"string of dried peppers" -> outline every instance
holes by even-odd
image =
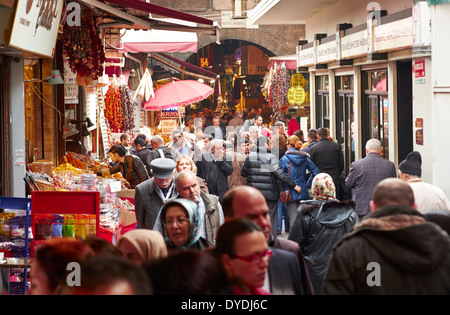
[[[125,132],[131,130],[133,130],[135,126],[134,119],[134,114],[135,102],[132,102],[129,92],[129,88],[125,85],[121,85],[119,88],[121,97],[122,112],[123,118],[123,131]]]
[[[87,9],[83,11],[81,18],[82,18],[81,26],[69,26],[68,23],[64,23],[63,34],[62,33],[63,39],[64,57],[68,59],[69,65],[73,72],[77,74],[77,83],[80,82],[79,77],[88,82],[96,79],[103,74],[103,64],[105,60],[105,55],[103,46],[101,40],[98,35],[90,10]]]
[[[105,95],[105,109],[104,114],[107,121],[109,125],[109,129],[113,132],[117,133],[121,133],[123,130],[122,106],[121,101],[121,96],[120,91],[117,84],[111,84],[108,89]]]

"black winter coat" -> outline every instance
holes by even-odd
[[[211,152],[207,152],[202,154],[201,159],[195,162],[197,167],[197,174],[200,178],[204,179],[207,185],[209,191],[216,191],[221,201],[223,200],[223,196],[228,190],[228,178],[233,172],[232,158],[227,153],[224,158],[225,159],[214,161],[212,158]]]
[[[340,202],[336,200],[330,200],[326,202],[315,200],[301,201],[299,208],[297,217],[291,229],[289,239],[297,242],[300,246],[306,261],[311,280],[313,284],[316,295],[323,294],[323,282],[328,266],[328,262],[331,255],[333,246],[348,232],[349,232],[358,221],[358,217],[355,211],[355,203],[351,200]]]
[[[247,185],[252,186],[261,191],[267,201],[277,201],[279,198],[281,190],[281,185],[279,181],[292,189],[296,186],[295,182],[284,172],[280,165],[277,157],[273,154],[269,152],[251,152],[246,158],[241,168],[241,175],[247,179]]]

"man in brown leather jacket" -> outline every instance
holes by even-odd
[[[131,186],[129,187],[133,189],[140,183],[145,181],[150,178],[144,164],[140,158],[136,156],[132,155],[127,155],[127,151],[121,144],[117,144],[110,147],[109,154],[111,159],[116,165],[108,170],[110,174],[121,172],[123,176]],[[96,172],[97,175],[102,176],[102,170]]]

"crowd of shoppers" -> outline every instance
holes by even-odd
[[[264,121],[260,111],[243,112],[233,111],[222,115],[205,110],[187,112],[185,129],[174,129],[167,144],[159,135],[148,138],[142,136],[132,139],[124,135],[123,142],[110,148],[111,172],[121,172],[135,190],[136,229],[126,232],[115,245],[92,237],[87,240],[50,239],[39,246],[31,274],[31,294],[174,294],[187,295],[218,294],[237,295],[392,294],[447,294],[450,286],[450,242],[448,234],[450,218],[450,204],[440,188],[423,182],[421,178],[421,157],[419,152],[412,152],[399,165],[397,173],[395,164],[381,157],[381,143],[375,138],[366,143],[366,157],[352,163],[348,177],[342,177],[344,162],[341,146],[330,137],[326,128],[310,129],[304,136],[296,119],[288,115],[277,121]],[[74,287],[67,283],[67,263],[79,263],[83,268],[82,285]],[[369,279],[370,266],[382,266],[383,271]],[[351,196],[346,195],[347,188],[352,190]],[[282,192],[288,199],[279,198]]]

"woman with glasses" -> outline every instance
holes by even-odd
[[[192,201],[187,199],[178,198],[168,202],[162,207],[160,216],[163,229],[163,235],[169,252],[179,249],[195,249],[202,250],[213,246],[213,244],[206,239],[200,236],[199,232],[200,228],[200,219],[198,213],[197,204]]]
[[[270,295],[271,293],[262,288],[264,286],[270,260],[272,253],[268,246],[265,236],[260,227],[248,219],[243,218],[229,220],[221,226],[218,232],[216,240],[216,246],[212,251],[225,271],[235,294],[240,295]]]

